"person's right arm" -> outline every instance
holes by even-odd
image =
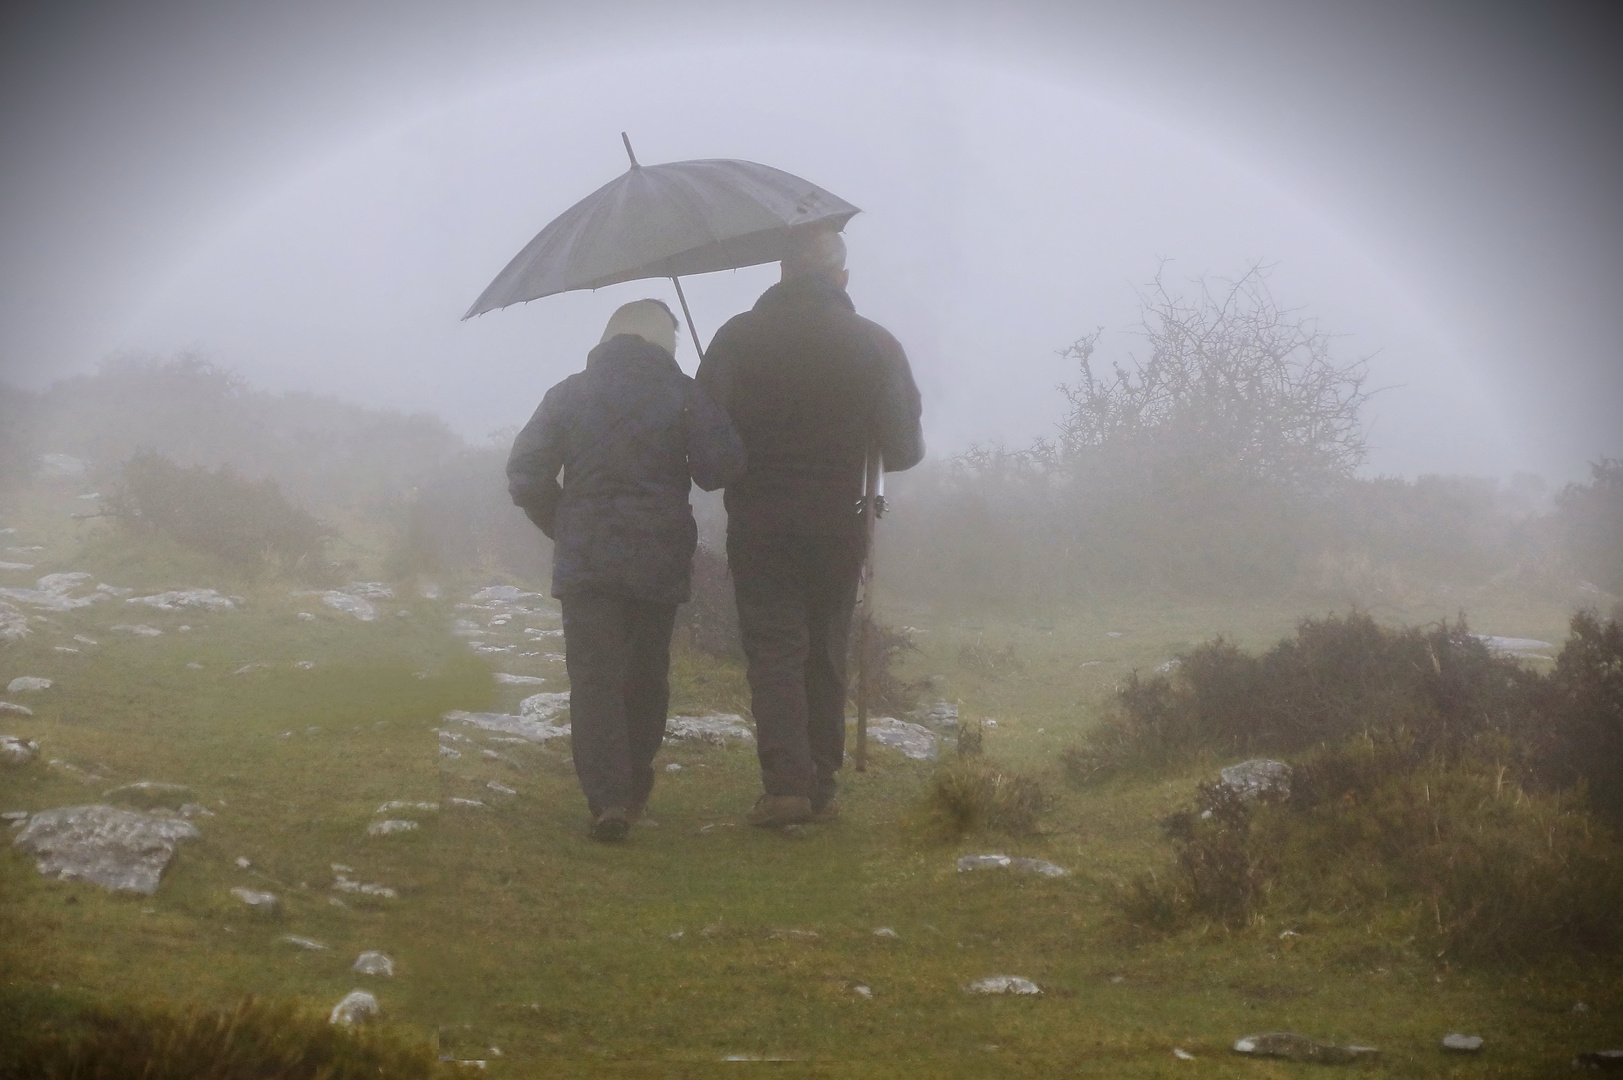
[[[564,463],[568,416],[566,384],[559,384],[548,391],[538,409],[516,438],[506,468],[509,492],[513,501],[550,539],[562,490],[557,478]]]

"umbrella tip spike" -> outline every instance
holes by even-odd
[[[633,150],[627,133],[623,130],[620,134],[632,168],[640,168],[640,164],[637,160]]]

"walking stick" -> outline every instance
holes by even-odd
[[[877,519],[884,511],[881,455],[876,447],[870,446],[866,457],[862,509],[865,538],[865,555],[860,578],[860,590],[858,634],[857,741],[855,756],[856,772],[866,772],[869,674],[868,670],[869,644],[871,634],[874,546]]]

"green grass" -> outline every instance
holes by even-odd
[[[248,994],[326,1008],[355,986],[376,992],[390,1024],[438,1038],[442,1054],[490,1060],[493,1075],[703,1075],[726,1055],[795,1058],[775,1075],[1298,1076],[1315,1067],[1239,1060],[1227,1048],[1240,1034],[1281,1029],[1382,1047],[1382,1060],[1357,1071],[1384,1076],[1541,1076],[1565,1067],[1574,1052],[1623,1043],[1623,973],[1616,961],[1463,968],[1421,953],[1380,918],[1355,923],[1325,915],[1233,931],[1207,925],[1167,938],[1135,934],[1111,903],[1122,884],[1170,857],[1157,825],[1214,766],[1075,789],[1061,780],[1057,753],[1095,722],[1114,683],[1220,631],[1253,648],[1273,642],[1306,613],[1287,604],[1150,604],[1012,617],[886,604],[885,622],[922,629],[904,672],[986,719],[986,755],[1040,779],[1053,801],[1036,836],[972,835],[956,843],[929,842],[914,825],[934,768],[875,747],[868,773],[845,772],[842,822],[792,838],[740,825],[759,788],[751,750],[667,744],[647,826],[618,848],[592,844],[565,747],[497,744],[436,765],[434,728],[445,709],[512,708],[529,688],[499,687],[448,631],[451,603],[402,599],[366,625],[289,594],[289,585],[230,581],[172,551],[131,552],[66,520],[61,504],[20,506],[1,522],[71,555],[2,581],[21,585],[52,569],[93,569],[110,583],[150,588],[211,585],[247,598],[241,613],[184,617],[108,604],[54,616],[0,655],[0,675],[45,674],[59,686],[29,699],[35,718],[0,717],[0,731],[40,740],[45,753],[104,775],[96,784],[44,764],[0,772],[0,810],[89,803],[114,784],[146,779],[188,783],[212,811],[151,899],[42,879],[18,852],[0,854],[0,1021],[20,1029],[92,1001],[132,1006],[156,1000],[230,1006]],[[687,655],[678,662],[676,711],[742,705],[740,672]],[[1469,614],[1477,631],[1561,640],[1566,611],[1507,599]],[[426,814],[417,833],[370,839],[364,829],[384,800],[440,800],[480,797],[490,807]],[[987,850],[1045,858],[1074,871],[1060,880],[955,871],[956,855]],[[960,647],[977,638],[996,650],[1012,644],[1025,669],[995,677],[958,668]],[[968,997],[961,986],[992,974],[1025,975],[1047,991],[1037,1000]],[[394,900],[330,893],[333,862],[400,891]],[[236,884],[282,893],[284,913],[258,919],[228,895]],[[1484,1035],[1489,1048],[1477,1059],[1444,1058],[1436,1044],[1450,1030]],[[347,970],[362,948],[391,953],[399,976],[375,980]],[[494,666],[566,685],[557,660],[503,658]],[[141,621],[167,629],[155,640],[114,635],[110,623]],[[101,642],[75,655],[54,651],[77,633]],[[280,940],[290,933],[331,946],[313,953]],[[1456,612],[1381,612],[1382,617],[1430,618]],[[1174,1045],[1200,1057],[1194,1065],[1172,1058]],[[520,794],[493,796],[491,779]]]

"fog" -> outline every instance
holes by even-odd
[[[1334,14],[1275,4],[1159,5],[1128,14],[1066,5],[824,6],[815,15],[775,4],[620,7],[605,13],[490,3],[457,8],[289,5],[238,10],[179,4],[22,10],[6,35],[0,207],[0,372],[34,388],[122,352],[198,348],[263,388],[305,390],[442,418],[473,439],[523,421],[545,388],[579,366],[608,312],[626,299],[669,291],[657,281],[560,296],[460,323],[465,306],[545,221],[626,167],[617,133],[628,130],[644,163],[713,156],[760,160],[808,177],[865,209],[849,226],[854,300],[907,345],[924,394],[927,439],[937,457],[989,440],[1019,445],[1052,429],[1061,409],[1054,387],[1075,374],[1058,350],[1102,325],[1101,357],[1127,360],[1135,346],[1136,292],[1164,263],[1169,280],[1236,275],[1258,260],[1272,264],[1275,295],[1319,317],[1345,357],[1371,357],[1370,473],[1582,476],[1586,460],[1622,453],[1623,233],[1617,76],[1604,61],[1598,10],[1371,6]],[[757,267],[688,283],[701,337],[753,301],[775,271]]]

